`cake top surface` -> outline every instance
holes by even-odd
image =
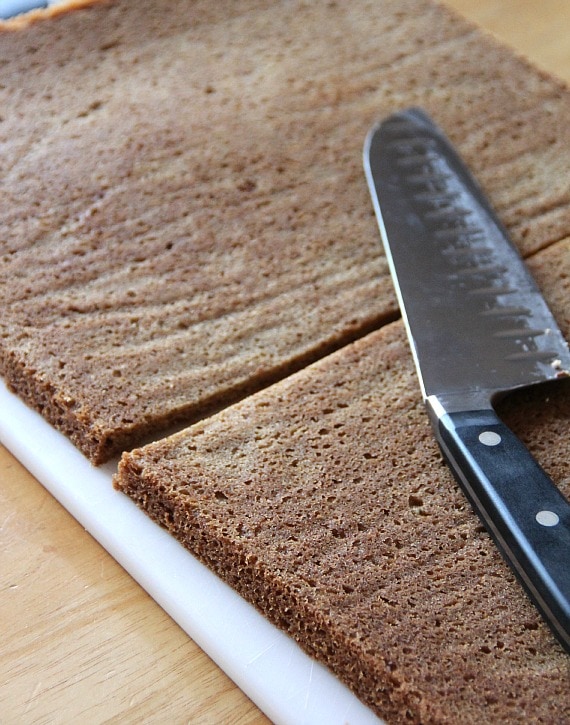
[[[16,32],[0,32],[0,54],[3,70],[0,170],[2,174],[0,291],[6,312],[1,323],[0,369],[12,387],[63,431],[96,463],[173,424],[195,419],[273,381],[396,317],[398,312],[361,168],[362,143],[371,124],[388,112],[407,105],[423,105],[459,146],[521,248],[527,255],[561,237],[568,228],[568,128],[560,122],[569,109],[562,87],[430,1],[329,4],[246,2],[234,3],[170,2],[167,13],[159,2],[95,2]]]

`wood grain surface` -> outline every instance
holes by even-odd
[[[0,722],[5,723],[64,723],[81,722],[245,724],[269,722],[251,702],[58,503],[6,450],[0,446],[0,619],[4,633],[0,642]],[[565,0],[447,0],[447,4],[489,31],[542,68],[570,82],[570,4]]]

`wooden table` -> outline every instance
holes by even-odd
[[[0,620],[3,634],[0,643],[0,720],[4,723],[138,722],[240,724],[269,722],[249,700],[130,577],[4,448],[0,447]],[[485,27],[538,65],[570,82],[570,2],[562,0],[447,0],[447,4]]]

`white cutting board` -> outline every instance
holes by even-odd
[[[192,556],[172,537],[147,517],[129,498],[113,489],[111,479],[117,463],[96,468],[64,437],[7,390],[0,381],[0,441],[50,492],[251,699],[274,722],[280,725],[377,725],[382,722],[326,669],[307,656],[293,640],[272,625],[235,592]]]

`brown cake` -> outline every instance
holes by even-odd
[[[196,419],[274,381],[398,316],[361,168],[362,142],[371,123],[391,111],[411,104],[424,106],[459,146],[526,254],[565,236],[570,226],[570,193],[566,179],[570,165],[569,96],[558,82],[536,71],[466,23],[428,0],[331,2],[197,1],[117,0],[113,2],[73,3],[74,12],[52,11],[47,21],[5,23],[0,33],[1,88],[0,236],[0,371],[11,388],[61,430],[96,464],[173,424]]]
[[[570,94],[560,83],[535,69],[444,9],[428,0],[325,2],[115,0],[73,4],[73,12],[49,11],[0,26],[0,179],[0,300],[0,371],[11,387],[97,463],[176,422],[194,420],[220,406],[226,409],[174,436],[123,456],[115,484],[353,689],[359,697],[389,722],[570,723],[570,660],[558,646],[485,534],[442,461],[428,425],[380,245],[361,165],[362,142],[373,121],[403,106],[422,105],[457,144],[529,262],[564,331],[569,335],[570,225]],[[570,388],[565,382],[510,397],[501,411],[567,494],[570,490],[567,448]]]
[[[441,458],[420,399],[418,384],[401,321],[363,338],[281,382],[176,435],[123,456],[115,484],[277,625],[292,635],[313,656],[330,667],[367,704],[390,723],[570,723],[570,660],[541,620],[474,515]],[[570,380],[512,396],[502,404],[502,416],[525,441],[566,495],[570,494],[570,466],[566,452],[570,414]],[[568,300],[570,273],[570,244],[566,241],[536,255],[532,262],[555,309],[559,293]],[[562,320],[566,336],[570,331],[567,308]]]

